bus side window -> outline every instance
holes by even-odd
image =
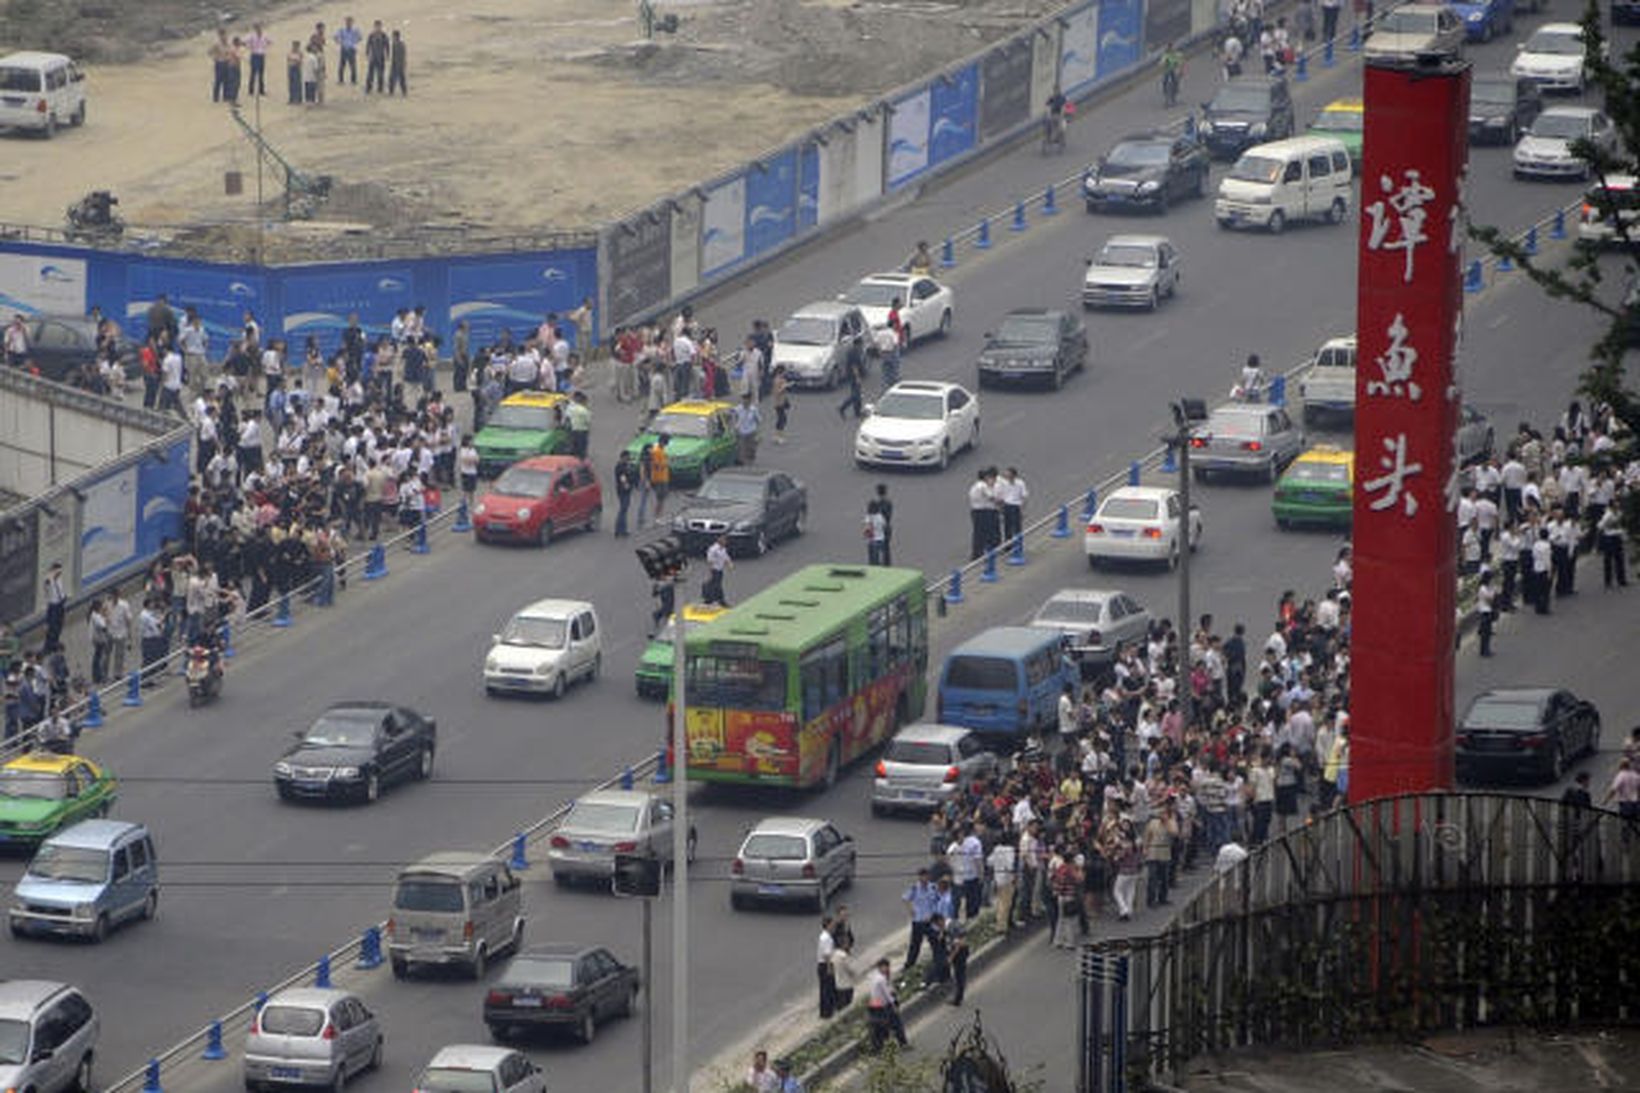
[[[869,621],[868,640],[868,658],[865,678],[871,682],[881,678],[898,662],[898,651],[895,647],[893,618],[890,609],[885,607],[873,613]]]

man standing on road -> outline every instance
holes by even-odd
[[[868,1021],[872,1052],[879,1052],[889,1035],[893,1035],[900,1047],[905,1049],[909,1045],[898,1009],[898,1002],[891,978],[891,961],[885,957],[878,961],[867,982]]]
[[[728,608],[724,590],[724,581],[726,570],[732,567],[732,561],[728,549],[728,538],[726,534],[718,537],[707,549],[705,559],[709,572],[702,588],[702,601],[707,604],[716,604]]]
[[[909,968],[917,965],[932,916],[940,909],[939,905],[941,901],[938,890],[931,880],[929,868],[923,867],[918,870],[917,879],[903,892],[902,901],[906,904],[910,918],[910,934],[905,966]]]
[[[618,508],[614,528],[614,536],[619,537],[628,537],[628,513],[632,495],[639,485],[639,467],[633,460],[631,452],[623,449],[619,455],[613,473],[614,485],[618,500]]]
[[[984,876],[984,849],[971,821],[962,827],[959,836],[947,849],[947,855],[960,902],[962,915],[971,920],[978,915],[982,903]],[[948,917],[954,922],[958,916],[953,914]]]
[[[53,562],[49,568],[47,577],[44,583],[44,596],[46,607],[46,632],[44,642],[45,649],[50,650],[55,648],[60,642],[66,614],[67,593],[62,577],[62,566],[60,562]]]
[[[1495,593],[1492,582],[1492,573],[1488,567],[1483,566],[1480,571],[1479,583],[1476,590],[1475,608],[1477,615],[1479,642],[1479,655],[1483,657],[1493,656],[1491,646],[1495,616]]]
[[[1553,580],[1553,550],[1550,540],[1551,533],[1548,527],[1540,527],[1531,548],[1532,578],[1532,594],[1536,614],[1549,615]]]
[[[258,96],[266,96],[265,76],[267,52],[273,43],[273,39],[265,33],[260,23],[254,23],[252,33],[244,40],[249,53],[250,64],[247,95]]]
[[[749,466],[755,461],[761,421],[760,408],[749,390],[742,394],[741,403],[735,410],[735,424],[738,456],[740,464]]]
[[[342,27],[335,33],[334,40],[339,48],[337,75],[336,79],[339,86],[351,74],[351,83],[356,86],[358,82],[357,59],[358,48],[363,36],[361,30],[355,25],[353,16],[346,16]]]
[[[1016,870],[1015,836],[1009,832],[1004,832],[990,851],[987,862],[994,884],[994,919],[999,932],[1006,938],[1013,917],[1014,885]]]
[[[183,355],[173,346],[169,346],[166,351],[161,363],[161,389],[158,410],[163,412],[169,409],[174,411],[180,416],[186,416],[181,401],[184,370]]]
[[[970,561],[980,558],[991,545],[992,531],[996,524],[997,513],[995,493],[993,487],[994,477],[988,468],[980,471],[968,494],[971,523],[971,538]]]
[[[888,496],[888,487],[886,483],[878,482],[875,487],[876,499],[878,511],[882,518],[884,531],[880,555],[882,566],[892,566],[893,503]]]
[[[30,348],[28,331],[21,312],[13,315],[4,333],[4,348],[5,362],[9,367],[22,368],[27,360]]]
[[[1615,586],[1620,588],[1628,585],[1627,579],[1624,534],[1619,506],[1613,502],[1604,508],[1596,525],[1596,536],[1602,559],[1603,585],[1608,590]]]
[[[592,417],[586,393],[582,391],[575,391],[565,409],[565,416],[570,431],[571,449],[573,454],[583,459],[587,458]]]
[[[184,373],[193,390],[205,390],[208,386],[206,371],[209,339],[201,318],[196,310],[191,307],[186,310],[185,322],[179,336],[179,342],[183,355]]]
[[[385,91],[385,79],[387,63],[390,51],[390,39],[383,27],[382,21],[378,19],[374,21],[372,30],[368,36],[365,43],[367,64],[365,93]]]
[[[1010,466],[994,487],[1000,508],[1002,524],[1000,543],[1010,544],[1023,533],[1023,507],[1029,495],[1027,485],[1015,467]]]
[[[1620,816],[1632,826],[1640,817],[1640,771],[1635,771],[1631,758],[1625,757],[1620,760],[1618,768],[1602,801],[1603,806],[1616,803]]]
[[[400,30],[396,29],[391,33],[387,95],[391,96],[395,87],[406,97],[408,96],[407,80],[407,46],[402,37]]]
[[[836,985],[832,967],[832,956],[836,947],[831,931],[832,919],[830,915],[823,915],[816,944],[817,974],[819,994],[819,1015],[822,1020],[830,1020],[836,1009]]]

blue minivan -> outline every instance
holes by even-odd
[[[112,927],[129,920],[154,918],[158,900],[158,865],[150,832],[141,824],[102,819],[80,821],[43,841],[16,887],[9,913],[10,929],[15,937],[33,933],[78,936],[101,942]]]
[[[1065,654],[1063,634],[1057,629],[1013,626],[991,628],[959,645],[947,657],[941,670],[938,691],[938,721],[944,724],[966,726],[989,735],[1019,737],[1056,727],[1058,699],[1065,685],[1077,680],[1076,670]]]

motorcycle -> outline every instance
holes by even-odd
[[[195,707],[214,699],[220,694],[223,674],[221,665],[214,651],[202,645],[195,645],[190,648],[185,669],[185,677],[189,694],[190,707]]]

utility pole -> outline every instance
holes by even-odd
[[[1171,405],[1175,428],[1167,443],[1175,450],[1178,473],[1180,512],[1177,537],[1179,555],[1177,623],[1179,648],[1175,693],[1178,697],[1183,725],[1187,730],[1194,717],[1194,703],[1190,683],[1190,642],[1191,628],[1190,577],[1192,536],[1191,476],[1190,459],[1192,430],[1195,422],[1206,418],[1205,404],[1202,400],[1185,398]]]
[[[641,1028],[642,1042],[642,1093],[652,1093],[653,1083],[653,986],[652,899],[647,897],[642,899],[642,972],[644,999]]]
[[[689,825],[685,776],[687,765],[687,733],[685,627],[680,604],[674,614],[673,686],[674,706],[671,728],[673,797],[674,806],[673,847],[674,882],[672,928],[672,1093],[689,1093],[688,1048],[688,937],[688,842]]]

